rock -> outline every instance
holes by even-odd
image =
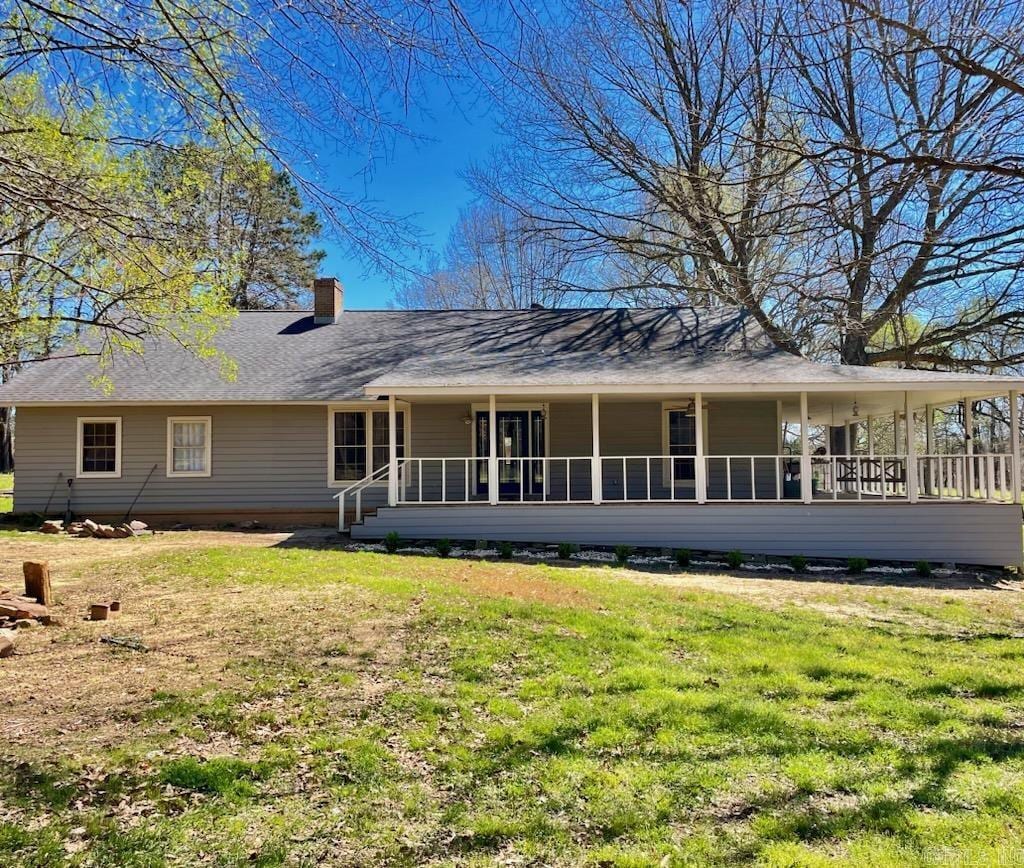
[[[86,535],[92,535],[99,529],[99,525],[95,522],[89,519],[85,519],[82,523],[82,533]]]
[[[103,621],[108,620],[110,611],[109,605],[105,603],[95,603],[90,605],[90,620],[95,621]]]
[[[5,658],[13,655],[15,648],[14,641],[5,637],[0,636],[0,658]]]
[[[62,532],[63,528],[63,521],[59,520],[48,520],[43,522],[39,530],[43,533],[52,534],[58,534]]]
[[[36,620],[29,618],[23,618],[15,621],[14,624],[17,629],[30,629],[38,626],[38,622]]]
[[[129,526],[133,532],[137,533],[148,529],[148,525],[144,522],[139,520],[132,520],[129,524]]]
[[[93,536],[101,538],[110,539],[115,538],[115,532],[113,526],[105,524],[99,524],[93,532]]]
[[[113,528],[113,538],[122,539],[132,537],[135,535],[134,531],[127,525],[120,525]]]
[[[253,530],[260,529],[262,526],[260,522],[254,519],[244,521],[239,525],[240,529],[245,530]]]

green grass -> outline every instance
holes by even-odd
[[[89,724],[73,752],[59,744],[6,744],[11,778],[0,777],[0,864],[189,864],[216,856],[216,864],[416,864],[420,863],[614,865],[715,864],[819,865],[831,861],[870,865],[1016,864],[1024,852],[1024,657],[1017,605],[988,592],[922,596],[910,590],[808,585],[800,604],[629,582],[616,570],[449,562],[436,559],[295,550],[238,549],[180,553],[148,559],[136,571],[159,597],[162,616],[174,612],[177,595],[205,593],[212,602],[252,600],[252,618],[220,617],[199,627],[211,643],[234,636],[249,643],[197,687],[158,690],[137,706],[112,712],[116,738],[105,721]],[[161,665],[158,656],[94,650],[98,665]],[[301,603],[286,613],[269,598],[283,591]],[[74,828],[86,829],[81,849],[64,850]],[[125,800],[146,810],[123,817]],[[126,564],[109,567],[124,581]]]

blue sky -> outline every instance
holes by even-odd
[[[423,242],[437,249],[443,247],[460,209],[473,200],[473,192],[461,175],[473,161],[483,160],[499,140],[494,114],[483,99],[459,98],[457,103],[444,84],[437,83],[427,88],[417,113],[402,120],[419,138],[402,138],[376,159],[372,172],[367,177],[362,174],[363,163],[355,159],[338,158],[334,163],[320,167],[329,186],[352,191],[373,201],[379,207],[396,215],[410,215],[413,223],[423,234]],[[321,269],[322,274],[337,276],[344,284],[346,308],[385,308],[392,297],[392,285],[387,277],[368,270],[367,264],[328,238],[319,245],[328,253]]]

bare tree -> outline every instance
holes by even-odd
[[[1017,279],[1024,252],[1021,177],[993,169],[1024,140],[1024,97],[974,70],[974,62],[1017,80],[1024,39],[1018,8],[1000,6],[996,15],[984,0],[903,0],[886,4],[885,16],[866,16],[862,0],[804,0],[795,4],[723,0],[678,5],[664,0],[575,0],[567,18],[539,24],[507,107],[518,153],[498,171],[476,175],[492,195],[575,240],[586,256],[603,247],[647,264],[633,272],[667,296],[700,304],[735,303],[749,310],[779,347],[854,364],[891,364],[985,369],[1024,361],[1024,292]],[[941,34],[959,62],[951,63],[918,37],[917,29]],[[888,19],[913,22],[912,28],[889,25]]]
[[[577,306],[589,296],[578,291],[582,270],[587,266],[575,257],[574,251],[552,232],[539,232],[536,221],[499,206],[484,204],[463,209],[450,235],[442,257],[424,274],[407,283],[397,294],[397,303],[406,308],[458,308],[519,309],[537,305],[545,307]]]

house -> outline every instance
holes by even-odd
[[[332,278],[315,281],[315,312],[242,312],[218,337],[218,346],[238,365],[235,379],[166,341],[152,341],[143,356],[120,358],[109,372],[115,387],[109,395],[95,387],[93,358],[67,358],[32,365],[0,389],[0,403],[16,406],[15,510],[61,514],[67,500],[76,514],[117,517],[129,512],[152,521],[237,521],[256,517],[290,523],[339,520],[359,540],[397,532],[403,537],[676,546],[753,552],[1017,565],[1021,563],[1020,452],[1018,430],[997,454],[974,449],[974,439],[949,455],[938,448],[932,422],[936,409],[962,403],[969,420],[971,401],[1001,395],[1016,407],[1022,380],[1012,377],[828,366],[774,349],[752,317],[735,310],[636,309],[480,311],[343,311],[343,288]],[[810,432],[826,424],[835,434],[825,455],[811,450]],[[787,449],[782,433],[786,424],[801,434]]]

